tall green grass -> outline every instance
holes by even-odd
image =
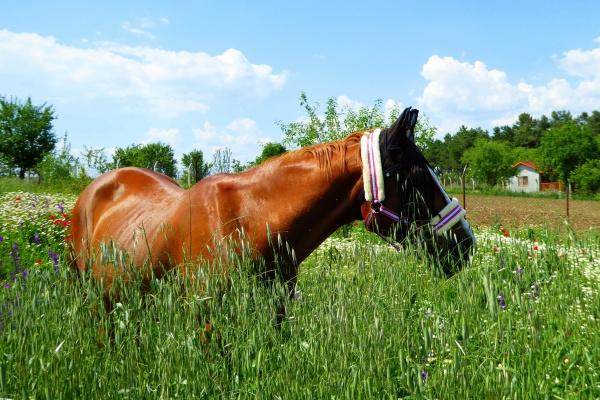
[[[66,194],[78,195],[91,182],[91,178],[83,176],[80,178],[75,178],[71,177],[59,180],[49,182],[45,181],[39,181],[38,178],[30,178],[20,179],[17,177],[12,177],[0,176],[0,193],[7,192],[16,192],[43,193]]]
[[[600,296],[596,293],[600,276],[600,236],[592,233],[579,237],[571,231],[560,235],[546,228],[509,232],[498,227],[477,229],[478,248],[470,266],[447,280],[414,248],[397,253],[377,238],[356,227],[330,238],[301,265],[298,279],[299,301],[289,300],[285,284],[276,280],[265,284],[260,269],[246,258],[232,255],[228,276],[213,274],[199,264],[197,278],[189,281],[172,272],[160,280],[151,280],[146,294],[140,288],[145,285],[140,276],[121,286],[112,311],[105,310],[104,291],[92,278],[67,270],[62,242],[66,217],[61,210],[72,204],[74,197],[5,193],[0,200],[0,398],[94,399],[115,398],[472,398],[600,398],[600,321]],[[61,256],[57,271],[50,250]],[[283,304],[287,314],[281,323],[277,316]],[[206,332],[207,321],[215,328]]]
[[[481,231],[479,249],[471,265],[451,279],[441,278],[434,268],[413,254],[393,252],[376,239],[364,237],[328,241],[302,264],[298,285],[302,295],[299,301],[287,301],[283,284],[266,284],[256,276],[256,269],[245,260],[238,259],[228,279],[203,272],[196,281],[185,281],[173,273],[161,280],[153,280],[148,294],[141,295],[139,279],[123,287],[121,298],[111,313],[104,311],[103,291],[94,281],[61,268],[58,274],[48,269],[30,270],[29,276],[0,291],[1,316],[0,355],[0,398],[178,398],[227,397],[252,398],[597,398],[600,394],[599,296],[595,293],[600,268],[593,258],[599,254],[598,238],[560,238],[551,232],[537,232],[538,244],[526,237],[509,239]],[[279,326],[276,317],[281,301],[286,305],[287,316]],[[215,329],[208,340],[203,325],[209,320]]]

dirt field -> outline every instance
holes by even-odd
[[[466,199],[467,219],[476,226],[500,224],[507,227],[517,227],[538,226],[547,224],[551,227],[560,229],[564,226],[563,222],[566,218],[566,201],[562,199],[551,199],[516,197],[499,196],[467,195]],[[571,200],[570,205],[570,220],[575,230],[580,232],[593,228],[600,229],[600,201],[579,201]],[[462,195],[455,195],[458,199],[462,202]]]

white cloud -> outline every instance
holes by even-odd
[[[235,158],[239,158],[242,161],[248,161],[254,158],[259,152],[262,144],[275,141],[276,139],[264,135],[255,121],[249,118],[241,118],[232,121],[222,129],[218,129],[217,127],[208,121],[204,122],[202,128],[193,129],[194,136],[197,142],[192,147],[202,149],[208,156],[218,149],[227,147],[231,149]]]
[[[128,20],[124,21],[121,25],[122,29],[135,36],[141,37],[152,40],[156,38],[151,32],[158,24],[165,25],[169,24],[169,20],[165,17],[161,17],[158,19],[158,23],[154,20],[145,16],[140,18],[136,18],[132,21]]]
[[[425,88],[419,102],[434,112],[450,109],[454,110],[471,112],[480,109],[491,110],[510,107],[518,92],[515,87],[508,82],[506,74],[500,70],[490,69],[480,60],[473,63],[461,62],[451,57],[440,57],[434,54],[423,66],[421,74],[429,82]]]
[[[205,121],[202,128],[193,129],[193,131],[195,138],[198,142],[209,141],[215,139],[218,135],[217,131],[215,126],[210,123],[209,121]]]
[[[156,37],[148,30],[148,26],[144,27],[143,24],[136,24],[131,22],[127,20],[121,24],[121,28],[129,33],[139,37],[143,37],[152,40]]]
[[[600,47],[589,50],[568,50],[555,60],[558,67],[566,73],[566,77],[556,77],[541,85],[536,85],[525,82],[511,82],[505,71],[489,68],[482,61],[462,62],[452,57],[431,56],[423,66],[421,74],[428,82],[418,100],[419,104],[432,118],[434,123],[438,125],[440,133],[452,132],[460,125],[491,127],[500,123],[504,124],[514,122],[517,115],[522,112],[529,112],[535,115],[547,114],[554,110],[566,109],[576,113],[600,108]]]
[[[202,52],[172,51],[146,46],[127,46],[114,43],[99,43],[86,48],[62,44],[52,37],[29,33],[15,33],[0,29],[0,86],[5,87],[10,83],[20,82],[23,87],[35,88],[39,97],[59,99],[66,102],[78,102],[96,98],[105,98],[127,101],[127,106],[165,117],[173,117],[189,112],[205,112],[209,107],[207,103],[219,95],[228,94],[246,95],[251,97],[264,96],[282,87],[286,81],[286,72],[275,73],[270,65],[251,63],[240,50],[229,49],[219,55],[213,56]]]
[[[594,48],[596,49],[586,50],[578,49],[566,51],[561,59],[558,60],[558,65],[570,75],[585,78],[592,78],[600,76],[600,48]]]
[[[338,106],[338,110],[343,111],[350,109],[349,110],[357,111],[362,108],[365,107],[364,103],[351,99],[345,95],[341,95],[336,98],[336,101]]]
[[[387,122],[387,119],[388,121],[393,110],[402,110],[402,103],[393,99],[387,99],[384,104],[384,116]]]
[[[179,140],[179,129],[175,128],[166,129],[150,128],[146,135],[146,139],[142,143],[146,144],[148,143],[160,141],[168,144],[172,146],[172,147],[176,147]]]
[[[226,128],[227,132],[223,137],[226,142],[237,145],[243,145],[261,143],[268,138],[261,137],[261,133],[257,126],[256,121],[248,118],[243,118],[232,121]]]

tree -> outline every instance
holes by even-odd
[[[164,174],[174,178],[176,175],[176,161],[174,157],[174,151],[170,145],[163,143],[150,143],[143,145],[131,145],[125,148],[117,148],[113,156],[112,167],[116,167],[135,166],[150,169]]]
[[[84,145],[84,150],[82,156],[88,168],[88,175],[92,176],[89,170],[94,170],[101,174],[105,173],[110,169],[110,165],[107,159],[106,154],[104,148],[88,148]]]
[[[363,106],[357,110],[347,107],[339,109],[336,99],[332,97],[328,99],[324,113],[320,116],[318,103],[311,105],[305,93],[301,92],[299,101],[307,115],[303,120],[289,123],[277,122],[284,135],[283,145],[303,147],[315,144],[341,139],[351,133],[379,127],[384,128],[394,122],[400,114],[401,110],[397,106],[393,107],[386,119],[382,99],[377,99],[372,107]],[[415,129],[415,138],[417,145],[424,149],[431,143],[436,132],[435,127],[430,124],[426,116],[421,115]]]
[[[600,159],[594,159],[586,162],[576,168],[572,173],[571,178],[575,185],[577,190],[582,192],[593,193],[600,191]]]
[[[565,123],[573,121],[573,118],[570,112],[565,110],[560,110],[558,111],[552,111],[551,114],[550,126],[554,127],[565,124]]]
[[[523,113],[519,115],[517,123],[515,124],[514,135],[512,144],[519,147],[524,147],[533,148],[538,146],[540,141],[542,132],[538,129],[537,122],[529,113]]]
[[[516,147],[511,149],[510,154],[510,160],[511,166],[518,162],[523,161],[530,161],[537,165],[542,165],[543,161],[541,158],[539,148]]]
[[[583,129],[592,137],[596,144],[596,148],[600,151],[600,111],[594,110],[591,115],[587,118],[586,123]]]
[[[263,145],[261,154],[254,161],[253,165],[258,165],[270,158],[284,153],[288,150],[280,143],[267,143]]]
[[[424,150],[425,157],[434,165],[446,171],[457,172],[461,172],[464,167],[464,163],[462,157],[466,150],[473,146],[478,139],[489,139],[487,132],[480,128],[468,128],[462,125],[455,135],[446,134],[443,141],[433,141],[429,149]]]
[[[572,119],[563,123],[553,126],[542,138],[540,149],[540,154],[543,161],[543,168],[555,171],[563,183],[567,183],[573,170],[579,165],[591,159],[598,158],[598,145],[588,129],[584,129]]]
[[[486,139],[478,139],[472,147],[466,150],[462,158],[463,162],[469,165],[472,175],[477,179],[486,182],[489,186],[494,186],[500,181],[513,175],[513,171],[511,164],[510,148],[506,144]]]
[[[211,174],[225,173],[238,172],[240,164],[239,161],[232,158],[232,151],[226,147],[222,149],[217,149],[213,155],[213,160],[211,164]]]
[[[18,168],[19,176],[23,180],[27,171],[32,169],[43,159],[44,155],[53,150],[57,141],[53,131],[53,122],[56,118],[53,108],[44,104],[37,106],[33,105],[29,97],[26,102],[21,104],[16,100],[8,101],[0,96],[0,151],[2,162],[10,169]]]
[[[71,154],[71,147],[66,134],[65,134],[62,140],[62,145],[59,149],[46,153],[42,161],[37,164],[35,169],[41,182],[43,180],[47,182],[56,183],[73,178],[83,174],[77,158]]]
[[[195,149],[188,153],[183,154],[182,159],[183,175],[187,178],[188,174],[191,181],[195,183],[199,181],[208,175],[212,164],[204,163],[203,151]]]
[[[493,136],[494,140],[504,142],[519,147],[535,148],[539,146],[541,138],[550,127],[551,123],[546,116],[542,116],[538,119],[533,118],[529,113],[521,113],[518,117],[517,121],[511,126],[493,127]],[[556,114],[557,121],[563,118],[560,113]]]

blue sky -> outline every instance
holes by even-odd
[[[329,96],[337,98],[340,105],[350,107],[373,104],[374,99],[382,99],[387,105],[418,106],[438,128],[439,136],[462,125],[488,127],[512,122],[521,111],[538,115],[562,108],[577,113],[600,108],[600,3],[591,1],[467,2],[395,2],[307,1],[300,2],[186,1],[171,2],[109,1],[91,3],[63,1],[43,2],[21,1],[0,5],[0,95],[54,105],[58,117],[54,129],[59,136],[67,132],[75,153],[85,146],[111,148],[159,140],[173,145],[178,155],[197,147],[210,156],[216,148],[229,147],[236,158],[247,161],[257,156],[262,142],[282,140],[276,121],[294,121],[303,115],[297,99],[301,90],[306,92],[310,100],[323,104]]]

